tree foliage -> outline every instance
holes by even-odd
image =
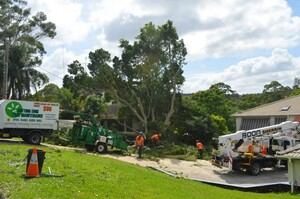
[[[7,97],[22,99],[25,96],[31,93],[31,89],[32,87],[35,91],[43,85],[48,82],[48,77],[44,74],[36,70],[34,68],[41,65],[42,54],[46,53],[44,46],[40,40],[44,38],[52,38],[56,35],[55,28],[55,24],[50,22],[46,22],[47,18],[45,14],[41,12],[34,15],[31,14],[31,9],[26,7],[27,2],[23,0],[2,0],[0,4],[0,51],[2,55],[9,49],[9,54],[8,89]],[[5,63],[2,61],[0,66],[3,73]]]
[[[195,101],[199,107],[198,109],[210,115],[217,115],[222,117],[227,120],[229,119],[229,115],[235,111],[230,109],[233,108],[229,106],[229,96],[237,94],[236,93],[236,92],[232,90],[230,86],[223,83],[216,83],[218,84],[211,85],[209,89],[204,91],[200,91],[192,95],[191,99]]]
[[[82,97],[82,99],[86,98],[87,96],[91,94],[91,78],[82,65],[79,61],[76,60],[72,63],[68,65],[68,69],[69,75],[65,75],[63,79],[63,87],[70,89],[71,92],[75,94],[74,95],[78,97]]]
[[[90,115],[96,115],[100,116],[101,112],[105,112],[104,110],[106,107],[105,102],[101,96],[97,95],[91,95],[86,98],[86,99],[84,107],[84,112],[85,112]]]
[[[120,39],[120,47],[122,51],[121,57],[115,57],[111,60],[109,52],[99,49],[89,54],[90,61],[88,67],[93,78],[95,87],[100,90],[111,94],[117,98],[117,100],[129,108],[135,116],[144,126],[147,132],[149,122],[163,121],[165,126],[169,126],[174,112],[176,100],[180,92],[180,88],[184,81],[183,72],[182,68],[185,62],[186,49],[182,40],[179,39],[176,30],[171,21],[168,21],[167,23],[157,27],[151,23],[146,24],[141,30],[134,43],[130,44],[126,39]],[[110,64],[112,60],[113,65]]]
[[[289,96],[289,95],[292,90],[290,87],[286,86],[284,86],[277,81],[272,81],[268,84],[264,85],[264,88],[262,93],[263,103],[268,103],[282,99],[285,97]]]
[[[49,84],[45,86],[45,87],[34,94],[32,96],[28,97],[28,100],[40,101],[45,102],[60,102],[60,98],[59,95],[60,89],[57,85],[53,84]]]

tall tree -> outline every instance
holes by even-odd
[[[68,64],[68,69],[69,75],[65,75],[63,79],[63,87],[70,89],[70,91],[74,93],[75,96],[85,98],[91,93],[91,78],[82,65],[79,61],[75,60],[74,62],[69,65]]]
[[[300,87],[300,77],[296,77],[295,76],[294,81],[293,89],[299,89]]]
[[[4,0],[0,2],[0,51],[3,55],[4,52],[8,53],[6,49],[9,49],[9,65],[10,67],[8,71],[8,92],[7,97],[17,98],[21,99],[25,95],[30,93],[31,88],[35,89],[48,82],[48,79],[45,74],[39,72],[34,68],[41,65],[42,54],[46,53],[44,46],[40,40],[44,38],[52,38],[56,35],[55,30],[55,25],[50,22],[46,22],[47,18],[45,14],[41,12],[34,15],[31,14],[31,9],[26,7],[27,6],[27,2],[23,0]],[[3,70],[5,64],[1,62],[1,69]],[[5,43],[10,48],[5,48]]]
[[[60,95],[59,97],[60,88],[55,84],[54,84],[50,83],[52,84],[47,84],[45,87],[34,94],[28,97],[29,100],[32,100],[46,102],[60,102]]]
[[[134,43],[130,45],[129,41],[122,39],[120,42],[122,53],[121,57],[114,57],[112,61],[114,65],[110,66],[111,58],[109,52],[100,49],[90,53],[89,56],[91,62],[88,66],[94,79],[96,80],[97,88],[113,95],[123,104],[129,108],[144,126],[147,132],[149,122],[163,121],[165,126],[169,126],[175,108],[176,98],[179,94],[180,88],[184,81],[183,72],[182,68],[185,63],[186,49],[182,40],[179,39],[176,30],[171,21],[168,21],[167,23],[157,27],[151,23],[146,24],[141,30]]]
[[[264,100],[264,103],[268,103],[282,99],[285,97],[289,96],[289,95],[292,90],[290,87],[286,86],[284,86],[277,81],[272,81],[268,84],[264,85],[263,95],[262,96]]]
[[[235,127],[235,123],[229,115],[233,113],[237,110],[235,106],[236,106],[237,102],[235,101],[236,93],[234,90],[232,90],[230,86],[225,84],[221,82],[213,85],[211,85],[209,89],[204,91],[200,91],[196,93],[191,96],[191,100],[195,107],[197,107],[198,111],[202,113],[203,114],[207,114],[211,116],[214,115],[215,117],[213,118],[217,118],[219,119],[214,121],[216,122],[217,121],[221,121],[220,117],[224,118],[228,127],[230,131],[234,129]],[[221,132],[224,133],[226,132]]]

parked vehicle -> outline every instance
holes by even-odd
[[[277,151],[281,151],[294,146],[300,143],[300,126],[299,122],[293,121],[295,122],[288,121],[279,124],[245,131],[245,130],[238,131],[235,133],[230,134],[221,136],[217,138],[218,142],[218,151],[213,153],[212,163],[221,166],[225,166],[229,168],[229,170],[239,170],[243,169],[247,170],[249,174],[254,175],[259,175],[261,168],[280,166],[278,165],[283,162],[281,162],[276,158],[274,156]],[[267,149],[267,154],[260,153],[263,147]],[[251,150],[249,147],[251,144]]]
[[[51,135],[53,131],[58,129],[59,107],[59,103],[41,102],[32,101],[10,100],[0,100],[0,137],[3,138],[21,137],[25,142],[38,145],[42,140],[44,138]]]

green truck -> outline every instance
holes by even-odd
[[[112,148],[117,148],[123,150],[127,150],[129,143],[125,138],[124,133],[117,131],[112,131],[108,129],[106,124],[102,126],[98,125],[98,123],[93,117],[86,114],[75,112],[71,112],[72,114],[81,116],[79,120],[73,124],[73,127],[70,133],[70,141],[77,145],[84,144],[87,151],[95,151],[99,153],[106,153],[109,146]]]

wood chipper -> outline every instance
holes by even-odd
[[[97,121],[93,117],[86,114],[75,112],[70,112],[75,115],[79,115],[81,119],[74,123],[72,131],[70,133],[70,141],[76,144],[84,144],[86,149],[89,151],[96,151],[100,153],[106,153],[109,145],[112,148],[116,148],[124,150],[127,150],[128,144],[122,132],[112,131],[107,128],[107,124],[102,125],[104,126],[99,126]]]

